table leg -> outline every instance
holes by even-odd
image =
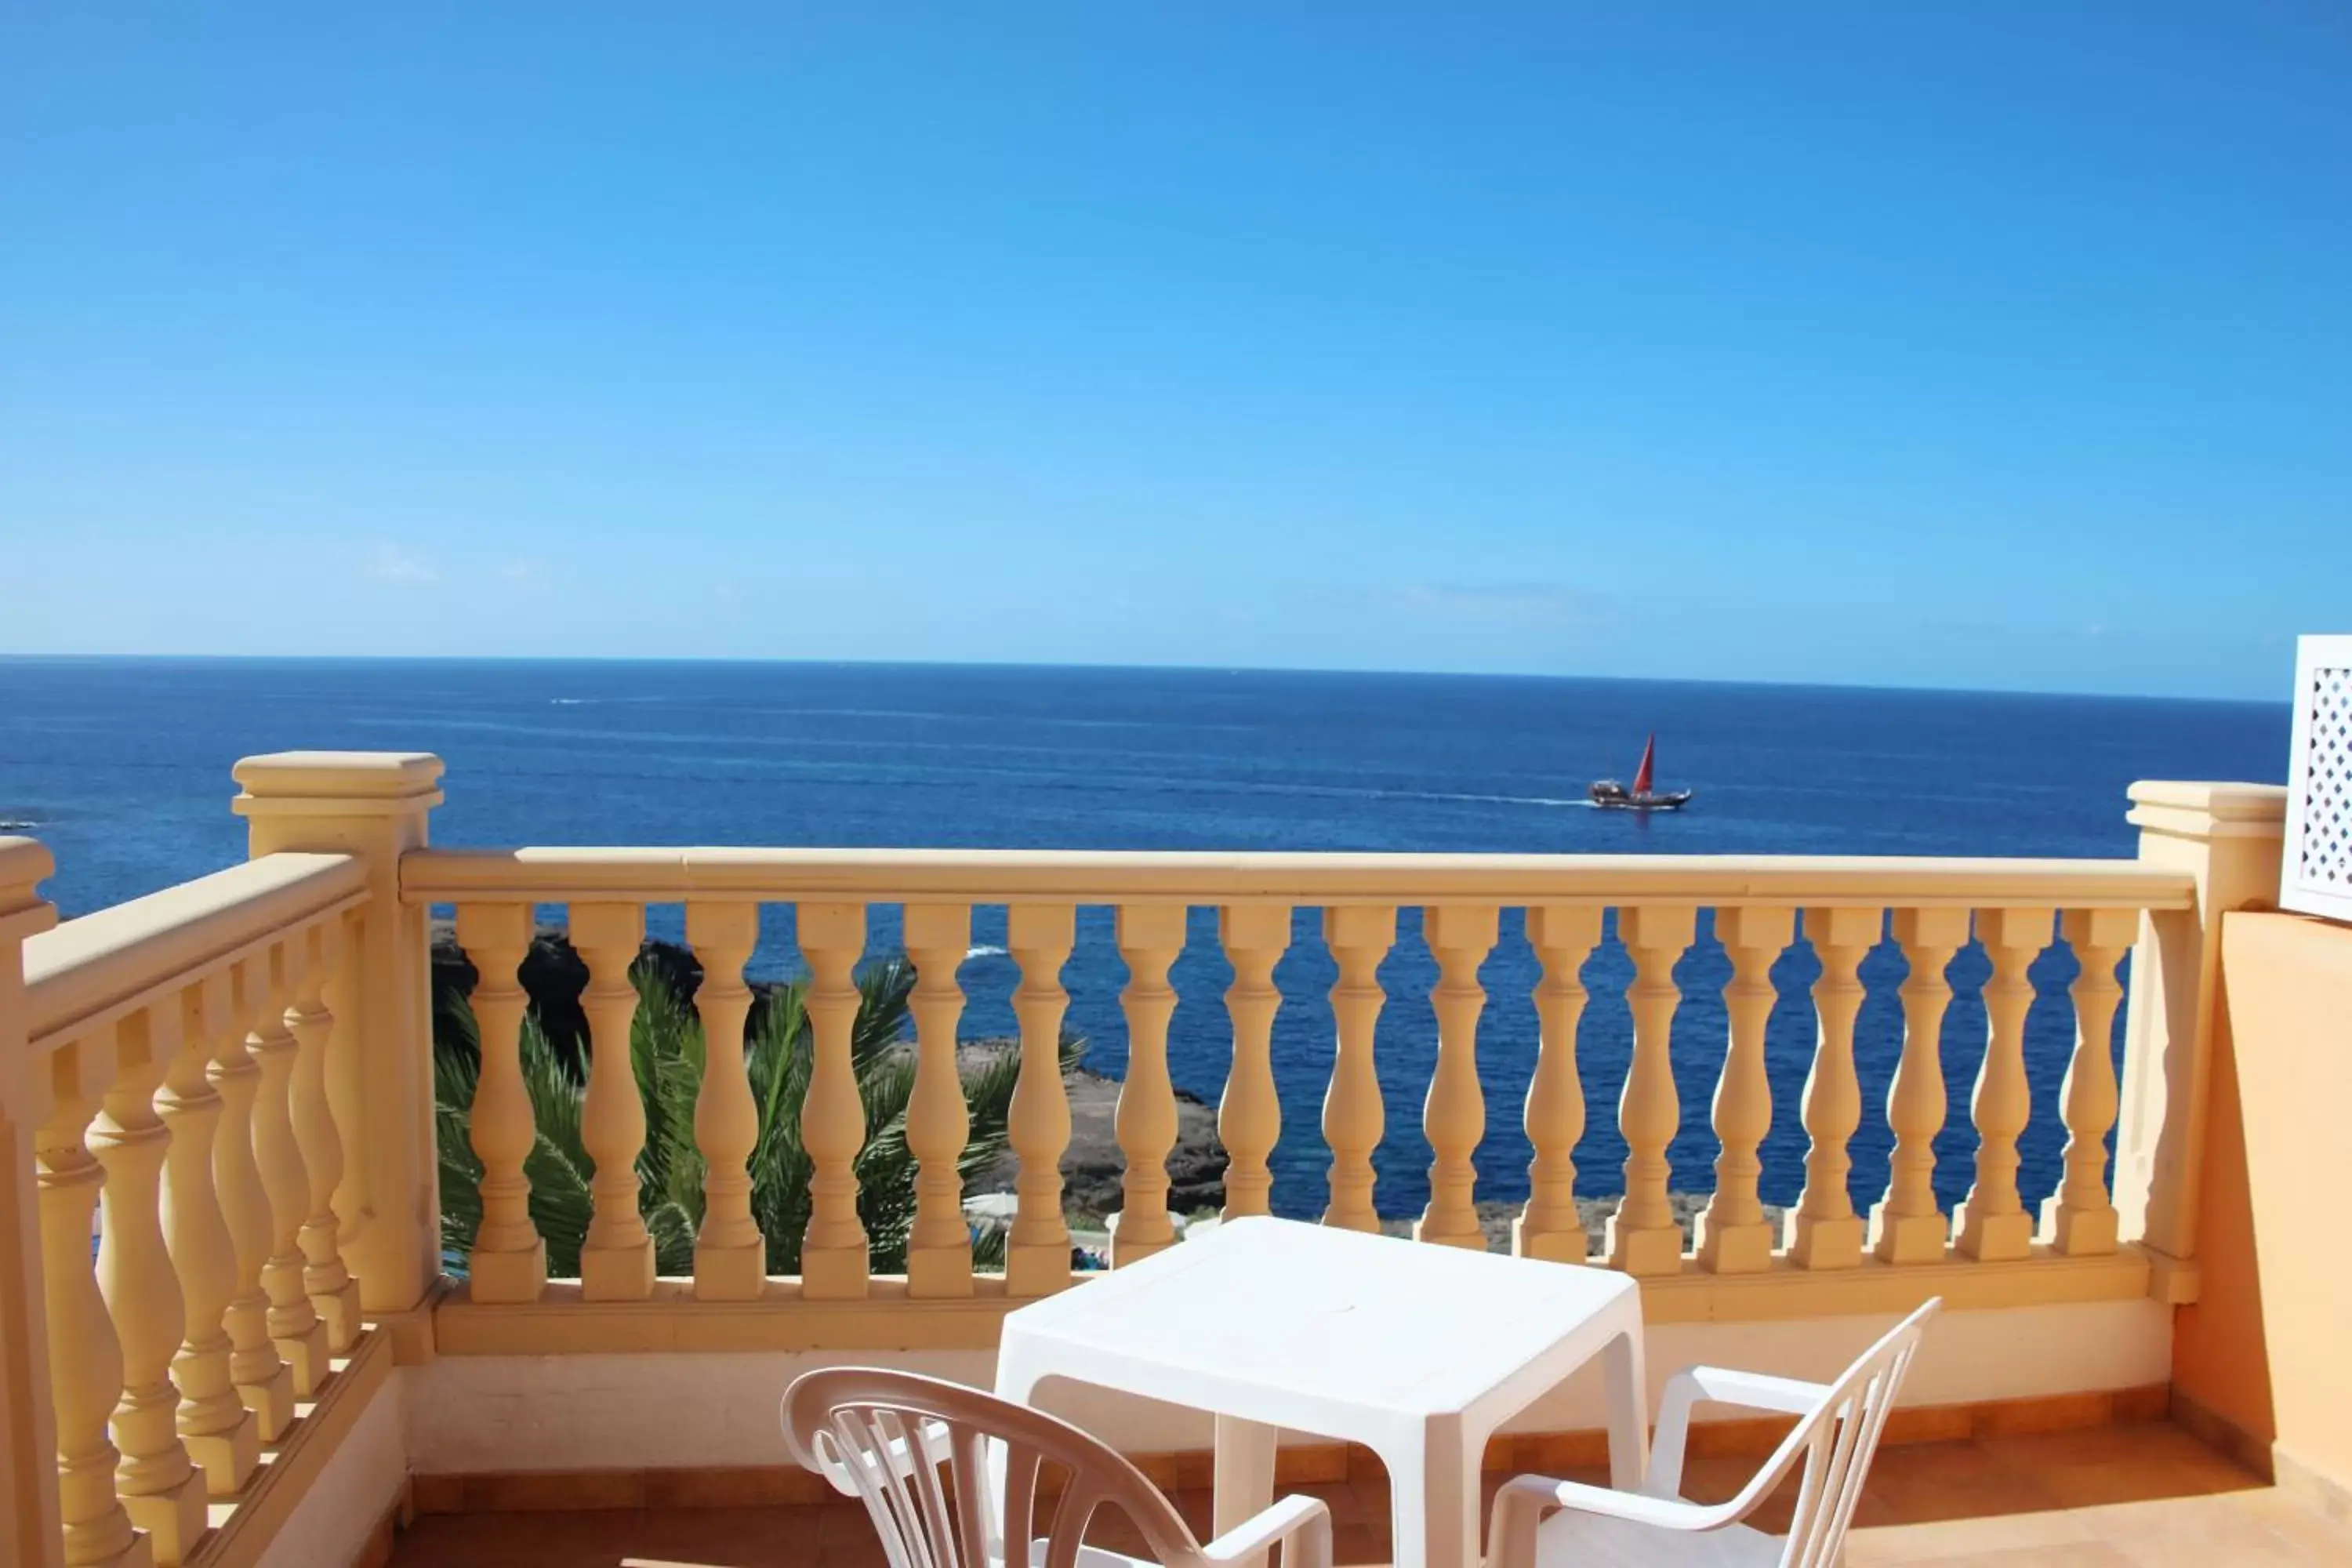
[[[1478,1568],[1482,1488],[1480,1475],[1485,1442],[1420,1436],[1409,1441],[1381,1447],[1381,1458],[1388,1471],[1391,1502],[1391,1551],[1394,1568]]]
[[[1636,1307],[1636,1321],[1610,1342],[1603,1353],[1609,1410],[1609,1441],[1612,1489],[1630,1491],[1638,1489],[1645,1479],[1647,1464],[1647,1426],[1645,1380],[1641,1328]]]
[[[1220,1414],[1214,1417],[1213,1530],[1219,1536],[1248,1521],[1272,1504],[1278,1427]],[[1240,1562],[1235,1568],[1265,1568],[1268,1555],[1264,1551]]]

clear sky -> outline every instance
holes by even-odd
[[[2340,4],[1265,5],[72,6],[0,1],[0,651],[777,656],[1502,670],[2284,697],[2295,631],[2352,629],[2352,11]]]

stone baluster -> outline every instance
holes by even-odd
[[[2031,1101],[2023,1056],[2024,1026],[2035,994],[2027,969],[2052,938],[2053,911],[2029,909],[1995,909],[1978,911],[1976,931],[1990,959],[1993,973],[1983,989],[1990,1035],[1973,1100],[1972,1113],[1980,1137],[1974,1185],[1955,1216],[1958,1248],[1967,1256],[1984,1261],[2024,1258],[2031,1253],[2034,1217],[2025,1211],[2018,1189],[2019,1138],[2028,1121]]]
[[[1498,935],[1498,910],[1493,905],[1436,905],[1423,910],[1423,936],[1438,964],[1439,976],[1430,997],[1437,1026],[1437,1054],[1423,1113],[1424,1132],[1433,1151],[1427,1206],[1414,1231],[1415,1239],[1483,1251],[1486,1244],[1474,1204],[1475,1176],[1473,1157],[1485,1131],[1484,1097],[1476,1068],[1476,1026],[1486,1000],[1477,972]]]
[[[180,1394],[178,1430],[192,1459],[205,1473],[208,1497],[224,1499],[240,1491],[259,1464],[258,1420],[239,1397],[232,1369],[232,1345],[223,1323],[237,1286],[235,1245],[215,1182],[215,1152],[226,1108],[208,1074],[212,1043],[231,1028],[232,995],[226,974],[217,974],[181,993],[181,1047],[169,1060],[155,1108],[170,1133],[163,1215],[167,1248],[183,1295],[185,1319],[181,1346],[173,1362],[172,1377]]]
[[[1539,1030],[1538,1055],[1524,1105],[1523,1126],[1531,1148],[1528,1201],[1514,1225],[1514,1251],[1520,1256],[1563,1262],[1583,1263],[1589,1253],[1589,1239],[1576,1205],[1574,1149],[1586,1130],[1587,1110],[1577,1061],[1578,1026],[1589,995],[1580,980],[1582,966],[1601,938],[1602,912],[1597,908],[1569,905],[1538,905],[1527,910],[1527,935],[1543,970],[1534,998]]]
[[[1619,933],[1632,958],[1636,973],[1626,993],[1635,1037],[1619,1110],[1619,1124],[1629,1151],[1623,1164],[1625,1197],[1607,1226],[1605,1246],[1610,1265],[1640,1277],[1679,1272],[1684,1242],[1668,1198],[1671,1168],[1667,1150],[1679,1126],[1680,1102],[1673,1074],[1670,1049],[1672,1021],[1681,995],[1673,978],[1674,966],[1696,937],[1696,909],[1686,905],[1639,905],[1620,910]]]
[[[222,1319],[232,1345],[231,1377],[242,1402],[256,1415],[261,1441],[271,1444],[283,1435],[294,1417],[294,1379],[268,1331],[269,1298],[261,1279],[270,1256],[273,1227],[271,1206],[256,1156],[255,1124],[263,1073],[247,1048],[249,1021],[257,1016],[269,986],[266,956],[257,955],[233,968],[231,1016],[215,1044],[209,1076],[224,1108],[213,1150],[215,1185],[235,1248],[235,1288]]]
[[[456,935],[478,976],[469,1002],[478,1026],[479,1068],[467,1124],[469,1141],[483,1167],[478,1185],[482,1215],[470,1258],[471,1299],[482,1303],[525,1303],[538,1300],[547,1283],[545,1245],[531,1216],[525,1163],[536,1142],[532,1111],[519,1057],[528,1002],[518,975],[533,939],[533,909],[524,903],[467,904],[457,909]]]
[[[869,1242],[857,1209],[858,1185],[855,1164],[867,1135],[851,1045],[862,1000],[854,977],[867,935],[864,904],[809,902],[797,906],[797,939],[811,975],[805,1005],[812,1045],[811,1075],[802,1113],[802,1142],[811,1160],[811,1212],[802,1247],[803,1293],[813,1300],[864,1299],[869,1289]]]
[[[971,947],[971,909],[965,904],[908,904],[904,910],[904,942],[918,975],[910,1003],[917,1036],[917,1073],[906,1115],[906,1141],[918,1163],[915,1214],[906,1258],[909,1296],[923,1299],[970,1297],[974,1291],[971,1234],[961,1205],[962,1185],[959,1162],[969,1140],[969,1109],[963,1093],[957,1055],[958,1031],[965,999],[957,973]]]
[[[1940,1054],[1940,1034],[1951,994],[1946,969],[1969,935],[1969,914],[1964,909],[1897,910],[1893,931],[1910,968],[1900,993],[1905,1018],[1904,1043],[1887,1103],[1887,1118],[1895,1138],[1887,1194],[1871,1215],[1874,1255],[1888,1263],[1936,1263],[1945,1256],[1949,1226],[1933,1191],[1934,1142],[1946,1122],[1948,1101]]]
[[[1281,999],[1272,974],[1290,939],[1291,910],[1278,902],[1226,905],[1220,910],[1220,940],[1234,977],[1224,996],[1232,1029],[1232,1060],[1218,1114],[1219,1138],[1228,1155],[1223,1215],[1227,1218],[1270,1214],[1271,1173],[1267,1163],[1280,1134],[1280,1108],[1271,1066],[1271,1034]]]
[[[1185,942],[1187,910],[1182,905],[1121,905],[1116,915],[1116,943],[1130,975],[1120,997],[1129,1034],[1128,1065],[1116,1109],[1116,1133],[1124,1157],[1121,1211],[1111,1217],[1112,1262],[1115,1268],[1162,1250],[1176,1240],[1167,1205],[1170,1182],[1166,1163],[1179,1135],[1178,1113],[1167,1058],[1167,1034],[1177,999],[1167,974]]]
[[[1728,1022],[1728,1045],[1712,1107],[1712,1122],[1719,1142],[1715,1194],[1695,1224],[1696,1252],[1704,1268],[1719,1274],[1754,1273],[1769,1269],[1777,1236],[1761,1207],[1759,1148],[1772,1123],[1772,1097],[1766,1062],[1766,1032],[1777,995],[1769,970],[1795,936],[1794,910],[1780,908],[1737,907],[1718,910],[1714,929],[1732,964],[1733,975],[1723,990]]]
[[[1853,1058],[1853,1031],[1865,991],[1857,974],[1860,964],[1883,931],[1882,910],[1837,908],[1807,910],[1803,929],[1820,958],[1822,972],[1812,989],[1820,1031],[1803,1096],[1802,1119],[1810,1141],[1806,1162],[1806,1183],[1797,1208],[1786,1217],[1786,1242],[1790,1259],[1802,1268],[1820,1269],[1858,1267],[1867,1227],[1854,1208],[1848,1184],[1851,1169],[1850,1141],[1861,1123],[1862,1101]]]
[[[628,973],[643,945],[643,909],[634,903],[582,903],[571,909],[571,939],[589,974],[581,1001],[588,1026],[591,1058],[582,1108],[581,1140],[594,1166],[590,1184],[593,1212],[581,1252],[582,1300],[593,1301],[642,1300],[651,1296],[656,1272],[654,1244],[641,1216],[635,1164],[646,1142],[646,1121],[633,1066],[630,1031],[639,998]]]
[[[1324,1225],[1370,1233],[1380,1230],[1373,1197],[1376,1177],[1371,1159],[1384,1131],[1384,1107],[1374,1058],[1376,1026],[1385,997],[1378,980],[1378,968],[1395,942],[1397,921],[1393,907],[1339,906],[1324,911],[1324,936],[1339,970],[1329,995],[1336,1028],[1335,1055],[1322,1114],[1322,1128],[1331,1156]]]
[[[1020,1032],[1020,1067],[1008,1114],[1008,1141],[1018,1157],[1015,1215],[1006,1246],[1006,1292],[1016,1297],[1044,1296],[1066,1287],[1071,1278],[1071,1241],[1063,1213],[1060,1162],[1070,1140],[1071,1120],[1061,1067],[1061,1029],[1068,1000],[1059,977],[1075,942],[1075,908],[1068,904],[1016,904],[1009,907],[1007,945],[1023,975],[1013,1000]]]
[[[259,1071],[253,1130],[256,1161],[270,1215],[269,1249],[260,1277],[268,1302],[267,1330],[289,1373],[297,1398],[312,1396],[328,1377],[328,1334],[307,1293],[299,1232],[310,1213],[310,1184],[292,1125],[291,1088],[299,1046],[289,1026],[289,1010],[307,952],[307,943],[299,940],[272,946],[266,978],[257,982],[257,1007],[247,1048]]]
[[[2062,1114],[2068,1131],[2061,1188],[2044,1205],[2044,1224],[2055,1250],[2066,1256],[2105,1255],[2117,1249],[2118,1215],[2110,1199],[2106,1178],[2106,1137],[2118,1117],[2119,1091],[2113,1056],[2115,1017],[2122,994],[2116,969],[2138,933],[2138,911],[2128,910],[2068,910],[2062,918],[2062,933],[2082,965],[2072,990],[2077,1026],[2076,1040],[2062,1093]]]
[[[686,910],[686,935],[704,972],[695,1000],[704,1044],[705,1068],[694,1111],[694,1133],[704,1164],[704,1212],[694,1252],[694,1296],[697,1300],[747,1301],[760,1300],[766,1290],[766,1245],[751,1211],[751,1184],[747,1165],[758,1140],[758,1117],[745,1060],[745,1027],[753,998],[742,973],[758,942],[759,912],[756,903],[688,900]]]
[[[114,1068],[112,1040],[91,1035],[59,1048],[49,1055],[50,1110],[35,1137],[36,1176],[65,1560],[68,1565],[144,1565],[152,1561],[149,1548],[117,1498],[118,1451],[109,1436],[109,1423],[124,1390],[124,1362],[91,1261],[92,1220],[106,1174],[83,1141],[92,1110]]]
[[[330,988],[336,985],[346,950],[341,920],[328,920],[311,927],[289,1026],[299,1045],[291,1091],[291,1122],[307,1181],[307,1213],[297,1239],[303,1257],[303,1286],[320,1320],[325,1324],[331,1351],[340,1354],[354,1347],[362,1329],[360,1291],[343,1259],[334,1199],[344,1172],[343,1142],[329,1096],[329,1054],[336,1035],[336,1016],[327,998]]]
[[[116,1486],[133,1526],[146,1532],[160,1568],[184,1563],[208,1526],[205,1483],[177,1430],[180,1394],[170,1375],[185,1325],[185,1303],[163,1230],[163,1177],[172,1136],[153,1105],[167,1067],[181,1049],[181,1017],[175,1002],[162,1011],[142,1010],[123,1020],[117,1029],[117,1067],[86,1143],[105,1173],[97,1277],[121,1348],[123,1389],[112,1416],[113,1436],[122,1458]]]

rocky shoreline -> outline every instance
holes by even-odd
[[[1116,1108],[1121,1082],[1080,1067],[1065,1076],[1073,1131],[1062,1163],[1065,1209],[1074,1231],[1099,1230],[1103,1217],[1120,1208],[1124,1159],[1116,1136]],[[1211,1215],[1222,1208],[1227,1157],[1216,1139],[1216,1109],[1181,1090],[1177,1094],[1178,1138],[1168,1160],[1171,1181],[1169,1209],[1179,1215]],[[1491,1250],[1509,1251],[1513,1224],[1524,1205],[1517,1202],[1488,1200],[1475,1204]],[[1018,1167],[1009,1152],[967,1185],[967,1196],[1013,1192]],[[1580,1218],[1597,1249],[1605,1226],[1622,1201],[1619,1195],[1578,1199]],[[1687,1242],[1710,1194],[1676,1192],[1668,1195],[1674,1216]],[[990,1056],[1016,1048],[1011,1040],[970,1043],[959,1047],[960,1061],[968,1069]],[[1389,1235],[1410,1236],[1417,1215],[1383,1217],[1382,1231]],[[1783,1210],[1765,1205],[1764,1216],[1778,1228]]]

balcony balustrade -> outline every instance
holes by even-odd
[[[1529,1151],[1513,1251],[1636,1275],[1653,1324],[1766,1323],[1893,1314],[1939,1293],[1955,1311],[2193,1298],[2217,921],[2275,884],[2278,792],[2248,786],[2137,785],[2137,859],[2082,860],[427,847],[440,764],[416,755],[289,753],[239,764],[255,857],[247,864],[51,928],[39,846],[0,839],[0,1052],[27,1068],[5,1081],[10,1151],[0,1242],[9,1544],[24,1563],[246,1563],[289,1550],[316,1479],[363,1427],[394,1368],[446,1357],[646,1352],[989,1350],[1004,1310],[1082,1282],[1063,1207],[1065,972],[1086,910],[1109,910],[1128,1054],[1115,1124],[1126,1167],[1107,1261],[1113,1268],[1179,1242],[1165,1166],[1179,1123],[1167,1047],[1191,910],[1214,910],[1232,1062],[1217,1110],[1227,1215],[1268,1213],[1283,1115],[1270,1054],[1283,954],[1305,931],[1330,954],[1326,1224],[1371,1230],[1382,1215],[1374,1152],[1407,1107],[1386,1102],[1375,1047],[1384,959],[1417,941],[1432,963],[1420,1128],[1432,1152],[1418,1241],[1483,1247],[1475,1155],[1495,1124],[1515,1121]],[[691,1125],[702,1199],[689,1278],[659,1277],[636,1175],[648,1126],[628,1047],[647,910],[674,910],[704,977],[694,998],[708,1051]],[[556,918],[587,967],[588,1061],[579,1133],[596,1167],[578,1279],[551,1279],[527,1172],[538,1133],[523,1078],[521,963],[540,923]],[[799,1275],[770,1277],[747,1168],[759,1122],[744,1041],[750,961],[785,913],[806,988],[811,1068],[798,1133],[813,1171]],[[907,1145],[918,1168],[903,1275],[877,1275],[859,1215],[856,1161],[868,1136],[851,1051],[875,911],[887,911],[917,974]],[[1000,1268],[977,1260],[958,1168],[970,1131],[956,1057],[975,909],[1003,909],[1020,1058],[1007,1133],[1018,1176]],[[479,1163],[480,1224],[460,1281],[443,1277],[437,1217],[426,920],[444,908],[473,967],[481,1061],[465,1130]],[[2075,1041],[2054,1106],[2064,1131],[2057,1184],[2037,1211],[2020,1186],[2021,1145],[2034,1114],[2024,1051],[2036,960],[2060,945],[2072,953]],[[1478,1058],[1487,959],[1503,942],[1524,942],[1539,1040],[1520,1104],[1490,1104]],[[1722,1068],[1706,1104],[1677,1087],[1678,968],[1706,931],[1724,953]],[[1811,1062],[1798,1102],[1775,1102],[1767,1059],[1775,962],[1801,942],[1819,959]],[[1900,1054],[1883,1105],[1865,1101],[1854,1050],[1865,955],[1888,942],[1902,958]],[[1594,953],[1614,942],[1630,963],[1631,1058],[1620,1089],[1578,1058]],[[1610,1116],[1622,1142],[1622,1205],[1597,1237],[1579,1220],[1577,1146]],[[1949,1090],[1954,960],[1979,945],[1986,1030],[1964,1106]],[[1776,1229],[1762,1203],[1760,1148],[1793,1118],[1806,1136],[1802,1191]],[[1884,1193],[1856,1202],[1852,1149],[1866,1125],[1891,1145]],[[1669,1200],[1682,1187],[1710,1194],[1687,1239]],[[1955,1142],[1969,1175],[1956,1206],[1937,1195]],[[1712,1169],[1669,1162],[1695,1136],[1713,1144]]]

